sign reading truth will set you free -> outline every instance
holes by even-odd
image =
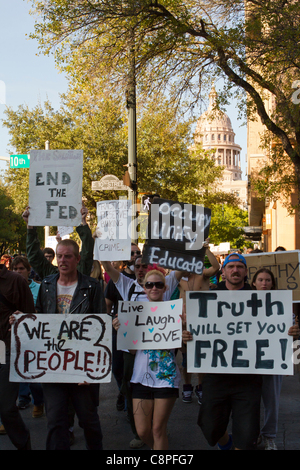
[[[11,343],[10,382],[73,383],[93,383],[110,382],[111,378],[112,352],[112,330],[111,317],[105,314],[76,314],[70,315],[48,314],[21,314],[15,315],[16,320],[12,328]]]
[[[191,373],[231,373],[285,375],[293,375],[293,338],[287,334],[293,322],[292,315],[292,292],[279,290],[267,291],[253,291],[249,290],[237,291],[214,291],[186,292],[187,330],[193,334],[193,340],[187,342],[187,370]]]
[[[30,212],[28,224],[34,226],[76,226],[81,223],[82,191],[83,150],[31,150],[30,155],[29,196],[29,204]]]

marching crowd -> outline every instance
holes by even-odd
[[[192,340],[192,334],[186,328],[186,292],[212,289],[223,290],[276,290],[274,275],[267,269],[258,269],[250,285],[247,281],[247,260],[241,253],[231,252],[223,262],[212,254],[206,241],[206,260],[203,274],[199,275],[178,271],[167,272],[158,266],[145,265],[142,261],[142,253],[136,244],[131,244],[131,260],[118,262],[98,261],[93,259],[94,239],[86,219],[88,210],[83,206],[81,211],[82,224],[76,228],[81,241],[81,252],[77,243],[72,240],[59,240],[55,253],[50,248],[41,250],[36,228],[28,225],[29,207],[24,211],[23,218],[27,225],[26,255],[3,258],[0,265],[0,340],[6,345],[6,364],[0,364],[0,434],[6,433],[17,450],[31,450],[30,434],[19,412],[33,402],[33,416],[37,418],[46,413],[47,421],[47,450],[68,450],[72,444],[74,418],[76,413],[81,429],[83,428],[87,450],[102,450],[102,431],[98,414],[99,396],[99,384],[49,383],[13,383],[9,381],[10,353],[10,336],[15,320],[15,313],[106,313],[113,318],[112,371],[118,390],[117,409],[122,410],[126,408],[132,432],[130,448],[139,448],[146,445],[151,449],[168,450],[167,422],[179,394],[180,383],[182,383],[182,401],[190,404],[193,392],[198,396],[199,410],[198,423],[208,443],[222,450],[241,449],[256,449],[259,439],[263,439],[266,450],[276,450],[275,440],[276,436],[282,376],[276,375],[236,374],[198,374],[197,385],[193,391],[191,374],[187,372],[186,359],[186,343]],[[116,347],[117,331],[119,327],[118,300],[160,302],[183,298],[182,364],[180,369],[176,350],[118,351]],[[287,333],[297,339],[300,333],[296,311],[294,324]],[[260,415],[261,401],[264,408],[264,424],[262,430]],[[227,432],[230,419],[232,419],[232,433]],[[55,256],[57,265],[53,264]]]

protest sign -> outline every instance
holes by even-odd
[[[158,264],[164,268],[191,272],[202,275],[205,250],[203,243],[208,236],[211,217],[211,211],[201,206],[181,203],[158,198],[154,198],[150,210],[148,229],[148,237],[145,244],[143,252],[143,262],[151,264]]]
[[[180,348],[182,345],[182,324],[180,315],[182,314],[182,299],[177,300],[160,302],[141,302],[119,301],[118,316],[120,323],[120,327],[117,334],[117,350],[125,350],[169,349]]]
[[[131,239],[128,228],[130,220],[129,215],[129,210],[131,206],[131,201],[123,199],[118,200],[102,201],[97,203],[97,215],[98,221],[96,233],[98,238],[95,239],[94,252],[94,259],[101,261],[114,261],[131,260]]]
[[[48,383],[52,382],[63,383],[81,383],[86,382],[91,383],[110,382],[112,358],[111,317],[100,314],[74,314],[70,315],[48,314],[18,314],[12,328],[11,349],[10,382],[35,382]]]
[[[191,373],[232,373],[286,375],[293,375],[293,338],[287,334],[292,324],[292,293],[287,291],[215,291],[186,292],[187,330],[191,332],[194,340],[187,342],[187,370]]]
[[[0,341],[0,364],[6,364],[6,350],[5,343],[2,341]]]
[[[293,292],[293,302],[300,302],[300,253],[299,249],[294,251],[289,251],[266,253],[260,253],[245,255],[248,269],[248,282],[251,283],[255,272],[261,268],[267,268],[271,270],[274,275],[277,287],[280,290],[289,290]]]
[[[76,226],[81,223],[82,191],[83,150],[34,150],[30,152],[31,160],[29,179],[29,202],[30,212],[28,224],[32,226]]]

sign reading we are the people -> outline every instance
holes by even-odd
[[[164,349],[169,349],[180,348],[182,345],[182,323],[181,319],[182,309],[182,299],[172,301],[156,302],[119,301],[118,316],[120,323],[117,336],[117,350],[131,349],[133,350]]]
[[[191,373],[232,373],[286,375],[293,375],[293,338],[287,334],[293,322],[292,303],[292,292],[284,291],[248,291],[203,291],[186,293],[187,329],[193,336],[193,340],[187,342],[187,370]]]
[[[48,314],[15,314],[16,320],[12,327],[10,373],[10,382],[36,382],[47,383],[51,382],[68,383],[93,383],[110,382],[111,378],[112,354],[112,330],[111,317],[105,314],[74,314],[70,315]]]
[[[81,223],[82,191],[83,150],[32,150],[30,154],[29,197],[30,214],[28,224],[34,226],[76,226]]]

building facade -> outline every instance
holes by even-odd
[[[247,181],[242,180],[241,159],[241,152],[242,148],[235,141],[235,133],[232,127],[231,121],[227,114],[220,111],[215,111],[217,95],[214,85],[209,95],[209,105],[207,110],[200,117],[197,122],[194,139],[195,143],[200,143],[205,150],[215,149],[215,153],[214,157],[216,165],[220,165],[225,167],[223,175],[223,180],[219,182],[223,191],[236,194],[241,200],[240,208],[247,209]]]

